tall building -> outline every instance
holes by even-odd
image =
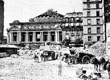
[[[83,36],[84,44],[88,46],[92,45],[93,44],[98,41],[104,41],[105,39],[105,27],[103,23],[104,22],[103,17],[103,1],[101,0],[83,0]]]
[[[3,36],[4,28],[4,1],[2,0],[0,0],[0,44],[3,40]]]
[[[106,24],[108,22],[110,22],[110,0],[104,0],[104,8],[105,16],[105,20]]]

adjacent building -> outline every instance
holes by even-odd
[[[0,0],[0,43],[2,43],[3,39],[4,26],[4,1],[2,0]]]
[[[64,18],[63,21],[65,23],[62,23],[62,31],[66,37],[67,36],[69,38],[70,38],[71,43],[75,45],[76,46],[83,44],[83,27],[82,22],[83,24],[83,18],[82,20],[83,16],[83,13],[81,12],[70,12],[72,13],[67,13]]]
[[[83,36],[84,44],[88,46],[92,45],[93,44],[98,41],[104,41],[105,39],[105,31],[104,20],[103,15],[104,17],[103,5],[103,1],[101,0],[83,0]]]

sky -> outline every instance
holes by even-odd
[[[37,16],[45,12],[49,9],[54,9],[52,10],[56,11],[61,14],[65,15],[67,13],[75,11],[77,12],[78,11],[82,11],[82,0],[4,0],[4,4],[5,2],[4,7],[5,11],[4,12],[4,35],[7,36],[7,34],[6,29],[9,28],[10,28],[10,27],[9,23],[11,23],[15,20],[19,20],[21,22],[28,22],[30,18],[36,17]]]

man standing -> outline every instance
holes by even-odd
[[[62,76],[62,64],[60,60],[60,63],[58,65],[58,76]]]

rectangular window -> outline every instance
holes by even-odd
[[[88,36],[88,41],[91,41],[91,36]]]
[[[25,32],[21,32],[21,41],[24,42],[25,40],[26,33]]]
[[[15,41],[16,43],[17,39],[17,32],[13,32],[13,41]]]
[[[99,35],[100,31],[100,27],[97,27],[97,32]]]
[[[97,41],[100,41],[100,36],[97,36]]]
[[[97,3],[96,6],[97,10],[99,7],[99,3]]]
[[[70,19],[66,18],[66,22],[69,22],[69,20]]]
[[[47,32],[43,32],[43,41],[47,41],[48,37],[47,39],[48,36],[48,33]]]
[[[100,17],[98,16],[100,16],[100,12],[98,11],[96,11],[96,16]]]
[[[91,28],[88,28],[88,34],[91,34]]]
[[[87,11],[87,15],[89,18],[90,14],[90,11]]]
[[[29,32],[29,41],[32,42],[33,38],[33,32]]]
[[[90,25],[91,25],[91,19],[87,19],[87,24]]]
[[[87,4],[87,8],[90,9],[90,4]]]
[[[100,23],[100,19],[96,19],[97,25],[101,24]]]
[[[55,41],[55,32],[51,32],[51,41]]]
[[[59,41],[63,42],[62,41],[62,32],[59,32]]]

